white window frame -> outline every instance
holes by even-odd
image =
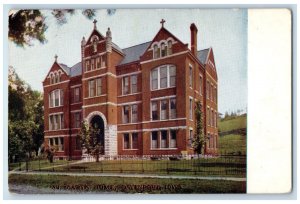
[[[62,99],[60,98],[65,96],[61,93],[64,93],[62,89],[54,89],[56,90],[52,90],[49,94],[49,107],[52,108],[59,107],[63,106],[63,100],[60,100]],[[58,90],[58,105],[55,105],[55,92],[57,92]],[[52,101],[52,107],[51,104],[51,99]]]
[[[193,97],[189,96],[189,120],[193,121],[193,104],[194,100],[193,102]]]
[[[138,104],[135,104],[131,105],[131,123],[137,123],[138,121]],[[136,106],[137,108],[136,117],[136,121],[133,121],[133,106]]]
[[[130,93],[128,94],[133,94],[138,92],[138,75],[136,74],[132,75],[130,77]],[[136,77],[136,82],[135,87],[136,85],[136,90],[134,93],[132,88],[133,87],[132,80],[133,82],[132,78],[135,77]]]
[[[193,70],[194,70],[192,65],[190,63],[189,65],[189,87],[192,88],[193,88]]]
[[[130,76],[126,76],[122,77],[122,95],[129,95],[130,93]],[[124,90],[125,86],[125,79],[128,78],[128,93],[125,93],[125,88]]]
[[[177,148],[177,134],[176,130],[172,129],[169,129],[168,134],[169,132],[169,148],[172,149]],[[170,138],[172,138],[171,131],[174,131],[175,133],[175,147],[173,147],[171,146],[172,142],[171,144],[172,139]]]
[[[130,109],[131,109],[130,106],[131,105],[125,105],[123,106],[122,107],[122,122],[123,124],[127,124],[130,123],[130,117],[129,119],[130,113]],[[125,120],[125,115],[124,110],[125,112],[125,107],[128,107],[129,108],[128,111],[128,120],[129,121],[125,122],[124,118]]]
[[[176,97],[172,97],[174,98],[170,98],[169,101],[169,119],[176,119],[177,117],[177,102]],[[171,106],[171,100],[175,100],[175,117],[173,117],[175,118],[171,117],[171,109],[172,111]]]
[[[165,65],[161,65],[152,69],[151,68],[150,75],[150,90],[153,91],[176,87],[177,70],[177,67],[173,64],[163,64]],[[165,87],[161,88],[160,71],[161,67],[162,68],[165,67],[167,68],[167,87]],[[170,86],[170,68],[172,65],[175,69],[175,84],[174,86]],[[155,70],[157,70],[157,82],[158,80],[157,85],[158,83],[157,88],[158,89],[153,89],[152,84],[152,72]]]
[[[168,117],[167,110],[168,112],[168,100],[167,99],[164,99],[159,101],[160,103],[160,118],[159,116],[160,120],[162,120],[168,120],[169,118]],[[163,119],[162,116],[162,105],[163,103],[161,102],[165,101],[167,103],[166,106],[165,112],[166,112],[165,114],[165,118]]]

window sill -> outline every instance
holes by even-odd
[[[83,98],[86,99],[93,99],[94,98],[106,96],[108,94],[103,94],[99,95],[90,97]]]
[[[176,88],[176,86],[173,86],[169,87],[157,89],[155,89],[153,90],[151,88],[151,91],[156,91],[164,90],[174,88]]]
[[[133,125],[142,124],[140,122],[137,122],[133,123],[125,123],[119,124],[119,126],[126,125]]]
[[[76,102],[74,103],[69,104],[71,105],[75,105],[83,103],[81,102]]]
[[[179,148],[150,148],[150,150],[177,150]]]
[[[130,96],[134,95],[141,94],[141,92],[137,92],[135,93],[127,94],[123,94],[117,97],[123,97]]]
[[[51,109],[63,107],[63,105],[58,106],[50,107],[48,108]]]
[[[122,149],[125,151],[129,151],[127,150],[131,151],[135,150],[135,151],[139,149]]]
[[[85,73],[89,73],[99,70],[107,68],[106,66],[102,66],[102,67],[94,69],[87,71],[83,72]]]

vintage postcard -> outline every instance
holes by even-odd
[[[8,184],[10,193],[24,194],[125,193],[180,194],[247,193],[247,88],[248,13],[248,9],[73,9],[23,10],[9,10],[8,25],[9,64],[8,73]]]

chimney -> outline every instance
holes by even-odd
[[[190,27],[191,35],[191,50],[195,57],[196,55],[197,57],[197,34],[198,30],[195,24],[193,22]]]

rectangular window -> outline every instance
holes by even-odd
[[[176,86],[176,67],[174,66],[170,66],[169,69],[170,84],[170,87],[172,87]]]
[[[133,105],[131,106],[132,110],[132,114],[131,121],[132,123],[136,123],[138,120],[138,105]]]
[[[211,89],[210,94],[210,98],[213,102],[213,85],[211,83],[210,91]]]
[[[94,59],[91,59],[91,70],[94,70]]]
[[[132,133],[132,149],[138,149],[138,133]]]
[[[175,119],[176,117],[176,99],[174,98],[172,99],[170,99],[170,119]]]
[[[206,92],[207,92],[206,96],[207,94],[207,99],[209,99],[209,94],[210,96],[209,90],[210,92],[209,88],[210,90],[210,85],[209,81],[207,81]]]
[[[170,130],[170,146],[169,144],[170,148],[176,148],[176,130]]]
[[[192,147],[193,137],[193,130],[190,130],[189,133],[189,147]]]
[[[153,70],[152,69],[151,75],[151,79],[152,79],[151,83],[152,87],[151,86],[152,90],[154,90],[158,89],[158,69],[157,68]]]
[[[214,126],[214,114],[212,109],[211,112],[211,126]]]
[[[90,71],[89,61],[86,61],[86,71]]]
[[[192,87],[193,85],[193,69],[191,65],[189,68],[189,86]]]
[[[168,80],[167,71],[167,67],[165,66],[163,67],[161,67],[160,70],[160,88],[165,88],[169,85],[168,84],[167,78]]]
[[[95,80],[90,80],[89,83],[89,97],[94,97],[95,95]]]
[[[193,100],[191,97],[189,100],[189,119],[192,120],[193,118]]]
[[[75,140],[76,145],[75,143],[75,148],[76,150],[80,150],[81,148],[81,143],[80,138],[76,137],[76,142]]]
[[[162,100],[160,103],[160,108],[161,106],[160,111],[161,120],[166,120],[167,118],[167,100]]]
[[[129,135],[130,134],[126,133],[124,135],[124,149],[130,149],[130,144]]]
[[[55,107],[59,106],[59,102],[60,98],[59,94],[59,90],[57,90],[53,93],[55,93],[54,108]]]
[[[151,148],[153,149],[158,148],[158,133],[159,132],[156,131],[152,132],[151,139]]]
[[[160,144],[161,148],[167,148],[167,132],[168,131],[165,130],[161,131],[161,143]]]
[[[129,94],[129,77],[123,77],[123,83],[122,81],[123,87],[123,95]]]
[[[135,75],[131,76],[131,80],[130,78],[131,84],[131,93],[137,93],[137,75]]]
[[[101,58],[101,67],[105,67],[106,65],[106,60],[104,55],[102,55]]]
[[[129,106],[123,106],[123,123],[129,123]]]
[[[210,118],[209,115],[210,117],[210,112],[208,107],[207,109],[207,125],[210,126]]]
[[[59,139],[59,151],[64,151],[64,139],[65,138],[61,137]]]
[[[97,57],[96,60],[96,67],[97,69],[101,67],[101,64],[100,57]]]
[[[74,120],[75,124],[74,122],[74,128],[80,128],[81,122],[81,113],[80,112],[76,112],[75,114],[74,112],[74,118],[75,122]]]
[[[199,89],[199,94],[202,95],[203,90],[202,92],[203,86],[203,79],[201,75],[200,78],[199,84],[200,82]]]
[[[96,81],[96,90],[97,96],[100,96],[102,93],[102,79],[101,78],[97,78]]]
[[[53,107],[53,93],[55,92],[51,92],[49,95],[49,107]]]
[[[152,120],[158,120],[158,109],[157,104],[158,106],[157,101],[153,101],[155,102],[152,102],[151,106],[152,116]]]
[[[72,93],[74,93],[74,97],[73,102],[76,103],[80,101],[80,88],[78,87],[76,88],[74,88],[74,92]]]
[[[49,140],[50,146],[53,146],[53,138],[50,138]]]

